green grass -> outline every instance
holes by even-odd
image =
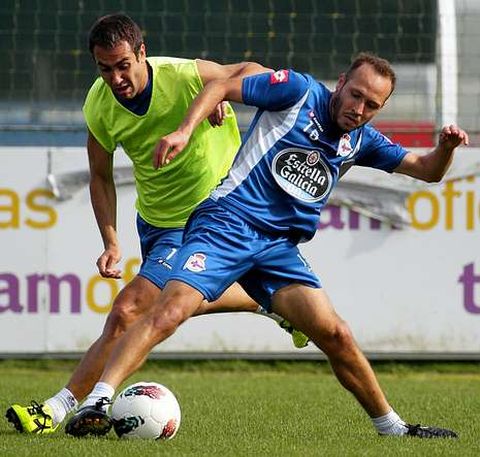
[[[182,408],[182,424],[176,437],[171,442],[129,441],[117,439],[113,432],[106,437],[78,439],[67,436],[61,431],[49,436],[29,436],[16,433],[5,420],[0,421],[0,456],[55,456],[253,456],[480,456],[480,367],[476,364],[380,364],[375,367],[389,399],[399,413],[408,421],[451,427],[460,434],[460,440],[427,440],[378,437],[369,420],[351,396],[341,388],[325,363],[295,362],[150,362],[128,383],[141,380],[162,382],[176,393]],[[72,362],[50,361],[0,361],[0,407],[3,412],[11,402],[27,402],[32,399],[43,400],[63,386],[74,366]]]

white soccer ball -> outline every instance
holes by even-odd
[[[175,396],[169,389],[162,385],[154,382],[140,382],[129,386],[118,395],[112,406],[111,413],[115,431],[120,438],[164,439],[168,440],[174,437],[180,425],[181,413],[179,404]]]

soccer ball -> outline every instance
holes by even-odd
[[[180,425],[181,415],[179,403],[173,393],[163,385],[153,382],[140,382],[129,386],[118,395],[112,406],[111,415],[115,432],[121,438],[159,439],[168,440],[174,437]]]

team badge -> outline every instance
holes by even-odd
[[[319,151],[304,150],[299,148],[288,148],[279,152],[274,158],[272,164],[272,173],[276,182],[285,192],[298,199],[307,202],[316,202],[327,196],[331,189],[333,180],[330,170],[323,160]]]
[[[289,71],[287,70],[279,70],[271,74],[270,79],[270,84],[275,84],[284,83],[288,82],[289,78]]]
[[[353,149],[350,142],[351,138],[349,134],[345,133],[340,139],[338,146],[337,152],[337,156],[345,157],[349,155],[352,151]]]
[[[183,268],[193,272],[200,272],[206,270],[205,262],[207,257],[205,254],[201,253],[196,253],[192,255],[190,255]]]

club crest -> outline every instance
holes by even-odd
[[[340,139],[338,146],[337,153],[338,156],[345,157],[349,155],[352,151],[353,149],[350,142],[351,138],[349,134],[345,133]]]
[[[201,253],[196,253],[191,255],[190,255],[183,268],[193,272],[200,272],[206,270],[206,267],[205,262],[207,257],[205,254]]]

